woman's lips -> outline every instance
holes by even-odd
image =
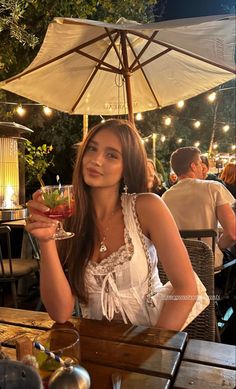
[[[94,176],[100,176],[103,174],[101,173],[95,169],[91,168],[87,168],[87,171],[88,175],[96,177]]]

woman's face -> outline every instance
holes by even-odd
[[[120,181],[123,176],[123,161],[121,144],[117,136],[109,129],[103,129],[96,133],[89,142],[85,150],[82,163],[82,167],[84,182],[91,187],[95,188],[116,187],[120,187]]]
[[[155,175],[155,171],[154,167],[152,163],[148,161],[147,164],[147,187],[150,191],[152,189]]]

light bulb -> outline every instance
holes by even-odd
[[[171,123],[171,119],[172,118],[169,117],[165,118],[165,122],[164,120],[165,125],[169,126]]]
[[[195,147],[199,147],[200,146],[200,142],[198,141],[197,140],[194,144]]]
[[[139,121],[143,119],[143,117],[142,112],[141,114],[140,112],[136,114],[135,119]]]
[[[212,92],[209,96],[208,94],[208,99],[210,102],[214,102],[214,101],[216,98],[216,92]]]
[[[43,109],[44,114],[47,116],[51,116],[52,114],[52,109],[46,106],[44,106]]]
[[[197,128],[199,128],[201,124],[201,122],[199,121],[195,121],[194,123],[194,127]]]
[[[179,108],[183,108],[185,104],[184,100],[180,100],[179,102],[178,100],[177,107]]]
[[[24,108],[20,105],[18,106],[17,106],[16,110],[18,115],[22,117],[26,114],[26,109]]]
[[[224,133],[225,132],[229,131],[230,127],[229,125],[224,125],[223,128]]]

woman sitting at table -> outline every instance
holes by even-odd
[[[75,304],[75,296],[79,299],[83,317],[94,319],[120,320],[138,325],[156,326],[161,328],[181,330],[195,302],[197,288],[194,273],[187,252],[171,214],[161,199],[153,193],[145,193],[147,180],[147,161],[145,152],[138,132],[128,121],[111,119],[94,127],[80,146],[74,170],[73,179],[75,202],[75,211],[73,216],[67,220],[67,229],[76,233],[75,237],[60,242],[58,250],[56,243],[50,238],[55,231],[56,223],[42,214],[48,210],[42,202],[42,190],[36,191],[28,204],[30,214],[26,229],[38,239],[41,251],[41,267],[40,278],[42,299],[50,316],[57,322],[64,322],[70,318]],[[172,297],[168,291],[162,295],[163,288],[159,278],[157,266],[157,254],[172,285]],[[63,267],[67,269],[66,276]]]

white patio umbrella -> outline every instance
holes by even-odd
[[[235,47],[235,16],[229,15],[185,19],[149,24],[141,24],[123,19],[116,24],[111,24],[89,20],[65,18],[55,18],[48,28],[44,41],[38,54],[29,67],[19,74],[2,82],[0,87],[55,109],[73,114],[104,115],[119,115],[128,113],[129,119],[133,121],[133,112],[139,112],[151,110],[173,104],[182,99],[187,99],[206,91],[233,78],[235,73],[234,51]]]

